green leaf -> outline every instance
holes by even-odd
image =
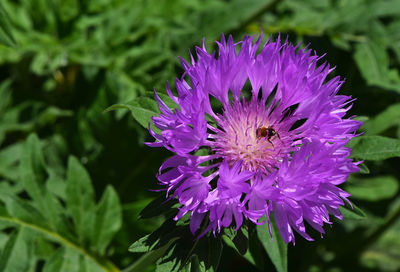
[[[16,42],[12,34],[12,32],[9,17],[1,3],[0,4],[0,43],[5,45],[14,47],[16,46]]]
[[[169,250],[167,250],[163,257],[159,259],[156,265],[156,268],[155,272],[178,272],[182,265],[181,260],[174,256],[175,252],[177,251],[176,246],[177,245],[173,245]]]
[[[26,141],[24,148],[24,152],[21,153],[21,161],[19,170],[20,174],[20,179],[23,183],[25,188],[27,192],[38,206],[38,210],[39,209],[45,212],[47,210],[47,206],[45,205],[43,197],[45,194],[44,187],[44,183],[46,178],[44,156],[43,157],[42,147],[40,142],[36,135],[31,134]]]
[[[182,271],[188,264],[193,256],[197,256],[199,265],[201,271],[216,271],[221,257],[223,246],[221,240],[210,235],[197,239],[193,235],[190,231],[188,225],[181,226],[177,226],[175,222],[170,218],[164,222],[164,224],[151,234],[140,239],[130,246],[129,251],[134,252],[149,252],[144,255],[132,266],[144,268],[145,264],[149,265],[150,259],[153,262],[158,259],[157,264],[156,271]]]
[[[147,129],[150,121],[153,116],[157,116],[159,113],[157,102],[155,100],[148,97],[138,97],[133,101],[129,104],[116,104],[111,106],[104,111],[106,112],[118,109],[128,109],[136,121],[145,128]]]
[[[359,165],[360,169],[360,173],[363,174],[369,174],[370,172],[370,171],[366,164],[364,163],[362,163]]]
[[[398,191],[399,187],[398,181],[394,177],[388,176],[379,176],[381,177],[365,178],[358,178],[352,177],[345,183],[347,184],[345,188],[354,198],[370,201],[377,201],[385,199],[389,199],[396,195]]]
[[[43,272],[50,272],[57,271],[62,272],[75,271],[79,271],[79,254],[75,251],[68,247],[61,247],[53,254],[45,264],[44,269],[43,267]]]
[[[148,252],[152,250],[153,246],[153,243],[148,243],[149,240],[151,236],[150,234],[143,237],[131,244],[128,250],[131,252],[136,253]]]
[[[389,59],[387,54],[386,49],[383,43],[376,41],[367,41],[369,42],[357,43],[354,55],[355,60],[363,76],[367,83],[371,85],[375,85],[387,89],[394,90],[400,93],[400,78],[397,70],[393,69],[389,69]]]
[[[101,270],[110,271],[117,271],[115,265],[110,262],[106,259],[98,260],[96,256],[92,254],[88,251],[81,245],[74,243],[66,237],[65,237],[58,233],[46,228],[46,223],[42,218],[41,224],[36,223],[27,221],[9,216],[5,214],[0,214],[0,222],[10,223],[15,226],[18,226],[22,229],[27,229],[29,232],[33,231],[37,233],[27,235],[25,236],[29,238],[36,237],[38,233],[42,234],[48,239],[53,242],[55,242],[66,248],[68,250],[70,249],[76,252],[74,255],[78,254],[79,255],[90,263],[94,263],[97,268],[101,267]],[[36,244],[32,243],[28,243],[28,248],[30,251],[34,250]],[[93,267],[93,264],[87,264],[92,267]],[[100,271],[98,269],[93,271]]]
[[[353,203],[352,204],[353,208],[346,202],[345,201],[345,206],[340,206],[339,209],[343,216],[343,218],[350,219],[362,220],[366,218],[367,217],[365,213],[358,207]]]
[[[380,235],[374,236],[377,238],[375,242],[368,247],[362,254],[360,260],[370,271],[398,271],[400,268],[400,221],[398,217],[400,209],[400,199],[399,197],[389,205],[389,212],[385,220],[375,229]]]
[[[144,219],[149,218],[156,216],[162,215],[162,214],[166,213],[172,209],[170,208],[178,202],[176,199],[168,200],[168,202],[165,196],[160,196],[152,201],[140,212],[139,217]]]
[[[394,157],[400,157],[400,140],[390,138],[381,136],[363,136],[354,138],[349,142],[348,146],[353,149],[351,157],[364,160],[382,160]]]
[[[222,240],[211,235],[210,235],[208,239],[208,253],[207,260],[209,264],[204,265],[205,267],[210,266],[211,269],[212,267],[212,271],[217,271],[222,255],[223,249],[223,245]]]
[[[246,229],[244,233],[239,229],[237,233],[233,228],[228,228],[224,229],[224,234],[222,237],[225,243],[229,246],[236,250],[241,256],[251,263],[251,264],[256,265],[255,261],[252,256],[248,250],[249,244],[248,237],[248,233]]]
[[[89,272],[101,272],[114,271],[118,272],[120,270],[113,266],[103,266],[93,258],[88,258],[87,256],[81,255],[80,258],[80,269],[84,268],[84,271]]]
[[[249,248],[248,253],[253,261],[253,264],[261,271],[265,270],[264,269],[265,257],[262,250],[260,250],[262,246],[262,245],[258,237],[256,226],[252,226],[249,232]]]
[[[103,255],[107,246],[115,234],[120,228],[122,223],[122,213],[121,206],[118,195],[112,186],[108,185],[97,207],[96,212],[95,227],[93,231],[92,244],[101,255]]]
[[[19,143],[15,143],[17,144],[10,145],[1,149],[0,152],[0,176],[4,177],[4,178],[13,180],[17,180],[19,175],[18,166],[17,162],[19,161],[20,155],[23,149],[23,144]]]
[[[167,250],[176,239],[173,239],[163,246],[152,251],[148,252],[142,256],[134,263],[130,266],[129,265],[130,271],[142,271],[152,265],[159,259],[164,255]],[[131,252],[131,247],[130,250]]]
[[[371,10],[373,10],[374,14],[380,17],[389,16],[396,16],[400,15],[400,2],[396,0],[388,0],[384,1],[381,1],[371,2]]]
[[[0,118],[1,118],[4,112],[9,105],[11,100],[12,92],[11,88],[10,87],[12,83],[12,81],[11,79],[7,79],[0,83]]]
[[[206,271],[204,267],[200,265],[199,259],[198,256],[194,255],[191,258],[189,263],[185,266],[184,271],[191,272],[199,272]]]
[[[63,110],[59,108],[51,106],[48,106],[41,112],[36,121],[37,125],[42,126],[49,125],[53,125],[57,120],[58,119],[64,117],[71,117],[73,116],[73,112],[69,110]]]
[[[72,216],[79,239],[82,243],[90,238],[93,230],[94,212],[95,207],[94,198],[94,192],[89,175],[84,167],[79,162],[76,158],[71,156],[68,162],[66,196],[66,202],[67,208]]]
[[[8,215],[13,216],[11,217],[17,218],[26,222],[33,223],[41,226],[47,223],[42,214],[34,207],[27,201],[19,198],[13,195],[7,194],[3,192],[0,192],[0,200],[5,203],[5,205]]]
[[[49,229],[55,230],[67,236],[70,236],[70,232],[68,228],[68,223],[65,215],[63,206],[58,201],[55,196],[45,189],[45,180],[47,175],[45,172],[45,161],[42,149],[42,145],[36,135],[32,134],[28,138],[20,155],[21,156],[20,161],[21,161],[19,170],[20,174],[20,182],[22,182],[25,190],[33,200],[32,205],[41,213],[40,217],[45,217],[46,224],[48,225]]]
[[[49,176],[46,182],[46,189],[53,194],[58,197],[64,200],[66,199],[66,185],[65,180],[50,169],[48,169],[49,175]]]
[[[26,228],[21,227],[17,232],[11,235],[4,249],[1,253],[0,258],[0,271],[14,272],[27,271],[29,267],[30,263],[30,252],[28,244],[29,240],[33,237],[32,231]]]
[[[270,217],[271,223],[271,235],[270,235],[268,227],[268,221],[262,225],[257,225],[257,233],[260,240],[271,260],[278,272],[282,272],[287,271],[288,266],[287,261],[287,244],[283,240],[280,235],[277,227],[274,221],[272,216]],[[272,234],[272,240],[271,238]]]
[[[249,244],[248,238],[248,234],[247,230],[240,228],[236,231],[232,228],[225,228],[224,233],[233,243],[236,250],[242,255],[246,254]]]
[[[167,244],[172,240],[174,240],[182,235],[182,230],[185,227],[177,227],[176,222],[171,219],[168,219],[156,230],[152,233],[141,238],[132,244],[129,248],[129,252],[148,252],[156,249],[162,247]]]
[[[382,112],[373,118],[367,121],[361,128],[361,130],[366,132],[365,133],[368,135],[373,135],[381,133],[394,126],[400,126],[400,103],[396,104],[395,104],[388,107]]]

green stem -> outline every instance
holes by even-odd
[[[34,225],[30,223],[14,218],[5,217],[0,215],[0,221],[8,222],[19,225],[23,227],[26,227],[44,234],[52,239],[56,240],[62,244],[71,248],[75,250],[79,253],[95,262],[106,271],[113,272],[120,272],[119,268],[117,267],[111,262],[107,260],[103,260],[99,261],[98,259],[83,248],[67,239],[59,234],[55,232],[49,230],[40,226]]]

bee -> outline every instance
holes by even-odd
[[[259,139],[263,138],[267,138],[267,141],[273,146],[274,146],[271,140],[271,138],[275,136],[276,135],[280,140],[280,136],[276,130],[271,126],[265,127],[266,126],[261,126],[256,130],[256,134]]]

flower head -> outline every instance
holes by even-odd
[[[338,76],[327,81],[327,76],[333,69],[327,64],[317,65],[319,57],[309,49],[299,49],[286,41],[282,43],[280,39],[266,42],[257,55],[261,37],[253,43],[254,37],[246,37],[236,44],[230,36],[227,42],[223,36],[218,44],[218,55],[208,53],[204,45],[196,48],[196,60],[191,54],[191,65],[181,58],[182,65],[185,71],[181,78],[176,80],[177,95],[173,94],[167,83],[167,93],[179,107],[171,111],[155,92],[161,113],[158,117],[153,117],[152,121],[160,132],[156,133],[149,127],[150,132],[156,141],[147,145],[155,147],[164,147],[176,154],[164,162],[159,171],[158,179],[170,198],[178,198],[180,205],[176,220],[191,212],[190,229],[195,234],[202,223],[207,224],[203,234],[211,230],[215,233],[226,227],[235,225],[238,230],[244,219],[261,225],[261,217],[273,215],[281,235],[286,243],[294,241],[294,231],[311,241],[305,229],[304,221],[323,234],[323,223],[331,224],[329,214],[341,219],[339,208],[350,195],[336,186],[346,181],[350,173],[359,171],[357,163],[348,158],[351,152],[345,145],[355,134],[361,123],[351,118],[343,118],[351,106],[351,97],[337,94],[343,82]]]

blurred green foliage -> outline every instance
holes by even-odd
[[[0,271],[153,271],[160,256],[156,271],[170,271],[172,263],[189,261],[188,271],[214,269],[220,262],[218,271],[268,271],[272,269],[295,271],[400,271],[400,168],[400,0],[390,0],[131,0],[1,0],[0,8]],[[237,41],[247,34],[259,34],[262,29],[266,37],[280,33],[295,43],[309,44],[320,55],[327,53],[325,59],[337,68],[335,73],[347,78],[341,92],[358,98],[351,112],[366,124],[361,129],[364,135],[349,143],[354,149],[353,158],[364,161],[361,173],[352,176],[344,187],[353,195],[352,199],[365,213],[358,208],[343,210],[344,221],[325,228],[328,234],[312,243],[298,238],[294,247],[273,244],[266,237],[261,244],[257,238],[265,234],[250,228],[244,234],[227,232],[221,257],[222,244],[212,239],[202,240],[190,260],[170,258],[181,253],[168,247],[173,240],[192,247],[192,237],[183,226],[173,226],[179,231],[171,233],[171,240],[158,244],[156,250],[143,254],[128,252],[128,248],[134,241],[158,228],[166,228],[163,216],[153,217],[144,215],[139,219],[139,211],[159,195],[148,190],[156,188],[155,174],[162,161],[170,155],[166,151],[146,148],[142,142],[150,139],[145,129],[150,117],[158,112],[152,97],[153,88],[164,95],[166,81],[172,83],[182,73],[177,56],[188,59],[188,50],[201,43],[203,36],[208,49],[216,48],[213,42],[223,33],[232,34]],[[139,240],[130,250],[134,252],[147,252],[149,248]],[[112,105],[123,110],[103,112]],[[205,249],[212,258],[203,257],[201,249]],[[151,206],[145,211],[151,214]]]

